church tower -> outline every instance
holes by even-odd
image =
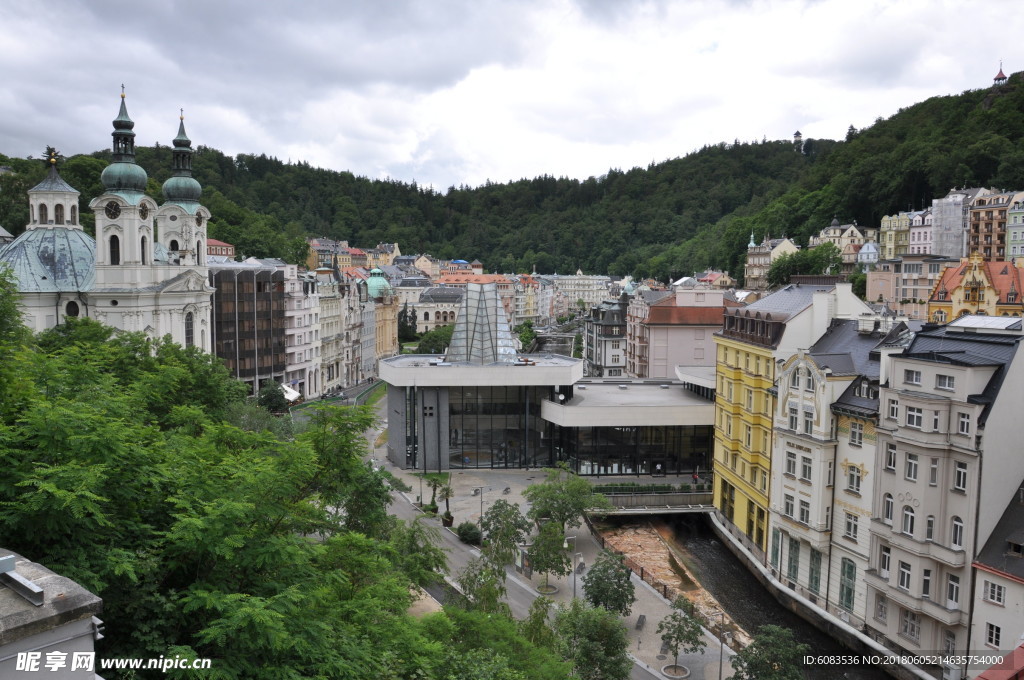
[[[178,134],[173,141],[172,164],[172,175],[163,185],[162,190],[165,200],[157,212],[157,221],[160,233],[159,240],[168,253],[168,261],[173,265],[196,268],[206,278],[206,266],[207,221],[210,215],[209,211],[199,203],[202,189],[200,184],[192,175],[192,154],[191,141],[185,132],[183,115],[180,115]]]
[[[212,287],[208,284],[205,263],[206,232],[205,220],[209,213],[197,203],[201,189],[191,175],[191,144],[180,121],[178,138],[174,140],[174,174],[164,185],[165,203],[159,207],[145,193],[148,177],[144,169],[135,163],[133,122],[128,115],[123,92],[119,114],[113,122],[112,162],[100,176],[106,192],[89,203],[96,216],[96,266],[95,283],[91,294],[92,316],[105,324],[129,331],[142,331],[154,339],[168,336],[178,344],[210,352],[210,323]]]

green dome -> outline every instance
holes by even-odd
[[[378,298],[393,294],[392,288],[383,271],[378,268],[374,268],[371,272],[370,276],[367,282],[367,289],[369,297],[374,298]]]
[[[192,177],[180,176],[172,176],[165,181],[162,188],[163,194],[167,202],[181,202],[185,201],[196,202],[200,199],[202,189],[198,181]]]
[[[107,166],[101,174],[101,181],[108,192],[121,191],[133,191],[144,192],[148,181],[148,175],[142,167],[132,162],[114,162]]]

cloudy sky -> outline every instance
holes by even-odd
[[[234,153],[261,153],[376,178],[390,177],[436,187],[506,181],[545,174],[583,178],[675,157],[720,141],[790,138],[798,128],[807,137],[841,138],[850,124],[859,128],[928,97],[988,86],[1003,60],[1006,74],[1024,69],[1024,15],[1016,1],[832,0],[763,2],[756,0],[372,0],[232,1],[0,0],[0,153],[12,156],[40,155],[49,143],[68,155],[107,148],[123,82],[139,145],[171,142],[182,106],[192,142]]]

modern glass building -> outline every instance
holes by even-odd
[[[705,390],[680,382],[583,380],[583,360],[552,354],[518,355],[494,285],[469,285],[446,356],[406,355],[381,360],[380,376],[388,385],[389,459],[398,466],[429,471],[462,468],[515,468],[553,465],[557,461],[567,461],[579,474],[602,475],[677,473],[705,467],[710,461],[714,407]]]

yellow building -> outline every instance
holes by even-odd
[[[716,369],[715,476],[715,506],[763,553],[765,549],[768,518],[772,428],[774,363],[772,347],[742,339],[723,329],[715,338],[717,357]],[[754,323],[764,328],[765,320],[758,318]]]
[[[1024,285],[1024,275],[1019,262],[986,261],[983,255],[976,251],[969,257],[961,259],[960,264],[948,266],[932,290],[928,303],[928,319],[940,323],[946,323],[966,314],[982,314],[990,316],[1021,316],[1024,311],[1022,292]]]

